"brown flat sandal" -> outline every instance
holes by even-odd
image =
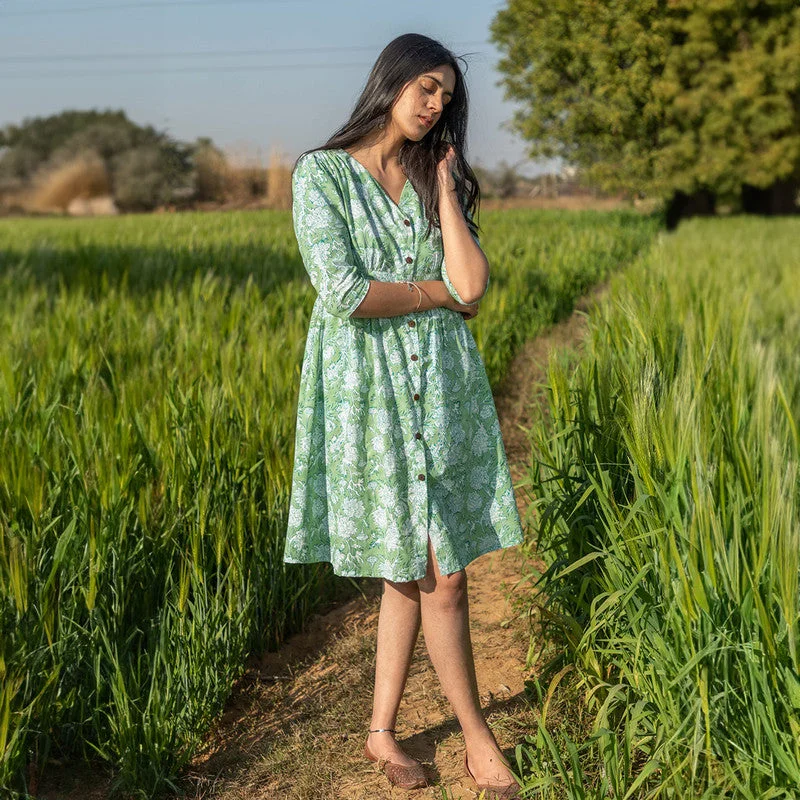
[[[379,766],[386,775],[391,784],[404,789],[410,789],[426,787],[429,783],[422,765],[404,766],[373,755],[368,746],[368,742],[365,742],[364,751],[365,757],[371,761],[378,762]],[[394,729],[376,729],[372,732],[389,731],[395,733]]]
[[[476,784],[479,790],[483,790],[486,792],[485,796],[485,800],[518,800],[521,798],[520,791],[520,786],[516,784],[510,784],[506,786],[500,786],[488,784],[482,784],[478,783],[468,765],[467,754],[465,750],[464,759],[464,766],[467,774]]]

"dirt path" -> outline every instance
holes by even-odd
[[[441,799],[443,786],[454,800],[477,797],[473,782],[462,774],[463,738],[429,659],[421,630],[406,689],[399,711],[397,739],[409,754],[425,763],[437,785],[410,792],[393,788],[376,764],[364,760],[362,751],[371,713],[376,628],[380,601],[379,580],[365,595],[311,621],[307,630],[289,640],[278,653],[267,654],[249,668],[229,701],[226,713],[208,739],[206,748],[195,758],[187,780],[188,796],[219,799],[364,800],[408,797]],[[480,696],[485,715],[508,759],[514,764],[514,747],[534,728],[536,714],[523,699],[529,638],[526,621],[515,617],[513,606],[514,586],[526,569],[519,547],[488,553],[468,566],[471,631]],[[571,316],[528,343],[514,361],[495,399],[515,486],[525,474],[530,452],[525,430],[531,425],[530,405],[546,379],[547,360],[551,349],[580,349],[586,326],[586,312],[605,292],[604,284],[580,300]],[[529,494],[522,486],[517,491],[517,503],[524,521]]]

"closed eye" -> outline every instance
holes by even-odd
[[[436,89],[431,89],[427,87],[423,86],[423,89],[429,94],[434,94],[436,93]],[[443,104],[445,105],[449,103],[451,98],[449,97],[448,97],[443,100]]]

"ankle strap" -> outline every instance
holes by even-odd
[[[381,728],[383,729],[369,729],[369,732],[379,732],[386,731],[393,732],[397,733],[395,729]]]

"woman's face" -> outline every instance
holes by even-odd
[[[442,65],[421,74],[409,82],[402,90],[392,109],[392,123],[406,138],[416,141],[421,139],[431,130],[441,117],[445,106],[451,101],[456,79],[455,72],[450,65]]]

